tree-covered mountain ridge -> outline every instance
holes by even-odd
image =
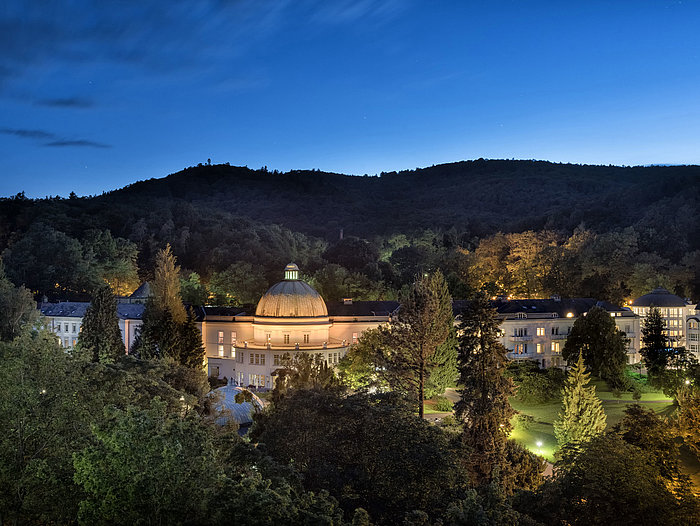
[[[331,301],[350,295],[367,299],[393,299],[422,270],[443,269],[454,297],[465,297],[469,290],[484,288],[495,294],[511,294],[521,297],[546,297],[551,293],[619,301],[663,285],[685,296],[700,296],[700,224],[697,206],[700,201],[700,166],[617,167],[558,164],[540,161],[497,161],[475,160],[369,177],[311,171],[272,172],[225,165],[201,165],[92,197],[28,199],[22,195],[0,199],[0,257],[8,275],[16,285],[26,284],[34,293],[63,298],[90,290],[104,280],[117,292],[126,293],[151,277],[156,252],[169,243],[185,274],[198,273],[191,285],[198,290],[197,279],[227,298],[236,287],[235,301],[256,301],[265,286],[278,281],[280,270],[291,260],[299,264],[320,291]]]
[[[629,167],[558,164],[541,161],[477,160],[451,163],[408,171],[383,173],[378,176],[353,176],[326,172],[297,170],[283,173],[221,165],[191,167],[163,178],[138,182],[94,199],[98,201],[145,203],[152,199],[172,198],[238,214],[265,223],[277,223],[293,230],[328,239],[337,238],[340,228],[348,235],[366,237],[426,229],[456,229],[479,237],[499,231],[511,232],[545,229],[571,231],[581,223],[599,231],[631,226],[648,214],[675,212],[695,222],[700,191],[700,166],[669,166]]]

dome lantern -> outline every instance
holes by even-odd
[[[289,281],[294,280],[299,280],[299,270],[298,266],[294,263],[288,263],[284,270],[284,279]]]

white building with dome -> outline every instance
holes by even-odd
[[[291,263],[284,268],[284,279],[270,287],[259,301],[253,315],[246,312],[236,312],[230,308],[203,307],[201,327],[207,358],[207,369],[210,376],[233,379],[237,385],[272,388],[284,354],[300,352],[318,355],[330,365],[336,365],[345,354],[351,344],[356,342],[362,332],[388,322],[391,316],[398,308],[398,303],[394,301],[342,302],[328,305],[314,288],[300,279],[298,265]]]

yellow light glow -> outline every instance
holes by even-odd
[[[566,315],[567,318],[573,318],[574,314],[572,312],[568,312]]]

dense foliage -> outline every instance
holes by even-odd
[[[442,269],[454,297],[465,298],[475,289],[487,288],[491,293],[546,297],[550,295],[593,297],[619,303],[661,285],[683,296],[700,296],[700,232],[696,218],[700,191],[696,167],[614,167],[559,165],[545,162],[480,160],[372,177],[354,177],[316,172],[272,173],[222,165],[193,167],[163,179],[144,181],[98,197],[30,200],[21,195],[0,200],[0,247],[12,282],[53,298],[65,298],[92,290],[97,282],[107,280],[118,295],[132,291],[140,282],[151,278],[156,252],[169,242],[188,278],[193,271],[208,288],[206,296],[216,303],[240,304],[255,300],[262,289],[279,280],[279,270],[290,261],[297,262],[327,299],[395,299],[401,286],[411,283],[418,272]],[[254,267],[250,280],[239,276],[245,263]],[[625,209],[634,213],[619,214],[619,195],[625,194]]]

